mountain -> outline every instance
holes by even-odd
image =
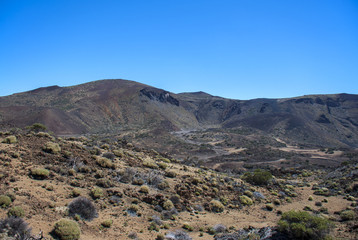
[[[94,133],[119,133],[127,131],[148,131],[159,134],[185,130],[208,129],[233,129],[242,128],[254,130],[263,135],[279,138],[292,143],[321,146],[358,147],[358,95],[346,94],[322,95],[313,95],[282,99],[253,99],[248,101],[228,99],[211,95],[203,92],[175,94],[167,91],[132,81],[122,80],[102,80],[69,87],[54,86],[41,88],[0,98],[0,128],[23,127],[38,122],[45,124],[49,129],[59,135],[68,135]]]

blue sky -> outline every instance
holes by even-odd
[[[51,85],[68,86],[101,79],[123,78],[140,82],[177,93],[181,92],[204,91],[214,95],[237,99],[293,97],[308,94],[349,93],[358,94],[358,0],[200,0],[67,0],[0,0],[0,96]]]

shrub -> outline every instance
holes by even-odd
[[[81,191],[80,190],[75,188],[75,189],[72,190],[71,195],[73,197],[77,197],[81,195]]]
[[[350,210],[344,210],[346,211],[342,211],[340,214],[341,219],[344,221],[353,220],[355,216],[355,215],[354,211]]]
[[[60,146],[59,145],[59,144],[52,142],[48,142],[44,145],[46,146],[43,146],[43,150],[46,152],[55,154],[60,152],[61,150]]]
[[[92,189],[90,195],[91,193],[92,198],[97,199],[103,197],[103,190],[100,188],[96,187]]]
[[[61,240],[78,240],[80,237],[80,229],[77,223],[73,221],[64,219],[62,219],[56,223],[54,227],[54,232],[57,237]]]
[[[279,227],[279,231],[287,234],[290,238],[295,239],[324,239],[328,235],[330,231],[333,226],[329,220],[318,216],[311,215],[307,212],[301,211],[296,211],[298,212],[292,210],[283,214],[280,221],[278,223]]]
[[[96,159],[96,163],[100,166],[104,168],[113,168],[114,165],[113,164],[111,160],[103,157],[99,157]]]
[[[245,195],[251,198],[253,197],[253,192],[252,192],[249,190],[245,190],[244,192],[244,196]]]
[[[22,218],[10,217],[9,218],[2,220],[0,220],[0,233],[4,233],[7,232],[8,237],[13,237],[17,236],[18,238],[15,239],[28,239],[31,235],[31,227],[30,229],[28,225]]]
[[[178,210],[177,212],[176,208],[173,208],[167,211],[163,211],[162,213],[162,216],[164,220],[173,219],[176,217],[174,216],[178,214]]]
[[[210,207],[211,211],[216,212],[223,212],[224,210],[224,206],[221,202],[216,200],[212,200],[210,203]]]
[[[274,209],[274,205],[270,203],[268,203],[267,205],[266,203],[266,208],[268,211],[272,211]]]
[[[192,239],[186,232],[179,230],[175,231],[177,232],[169,232],[165,237],[169,240],[192,240]]]
[[[227,229],[225,225],[221,224],[216,224],[213,228],[216,234],[217,233],[222,233],[226,231],[226,229]]]
[[[175,178],[177,174],[175,173],[177,172],[171,171],[167,171],[166,173],[165,171],[165,176],[171,178]]]
[[[12,202],[10,197],[5,195],[0,195],[0,207],[6,208],[7,207],[12,203],[10,202]]]
[[[165,210],[169,210],[175,207],[174,206],[174,205],[171,200],[167,199],[169,200],[167,200],[163,203],[163,207]]]
[[[241,204],[246,205],[251,205],[253,204],[253,200],[247,196],[245,195],[243,195],[239,197]]]
[[[5,138],[2,142],[3,143],[12,144],[17,142],[17,140],[16,136],[9,136]]]
[[[74,200],[68,205],[69,213],[69,215],[74,217],[75,215],[79,215],[81,218],[82,219],[89,221],[90,221],[94,218],[98,217],[98,215],[95,207],[93,203],[88,199],[84,197],[79,197]]]
[[[102,226],[106,228],[110,228],[112,226],[113,222],[113,220],[109,219],[106,220],[101,223]]]
[[[188,223],[184,223],[182,227],[184,229],[189,230],[187,231],[192,231],[195,229]]]
[[[258,185],[267,185],[268,183],[272,178],[272,174],[269,172],[265,170],[259,169],[257,169],[253,172],[248,172],[244,174],[243,178],[247,181],[253,184]]]
[[[7,214],[10,218],[12,216],[14,217],[18,217],[20,218],[24,216],[25,214],[23,209],[19,206],[14,206],[16,207],[12,207],[11,210],[10,208]]]
[[[46,179],[49,175],[49,170],[40,168],[34,168],[36,169],[31,169],[31,173],[30,171],[31,176],[35,179],[41,180]]]
[[[31,131],[31,130],[37,132],[44,131],[48,128],[43,124],[39,123],[34,123],[33,125],[25,127],[28,129]]]
[[[149,193],[149,187],[147,185],[143,185],[142,187],[141,185],[139,192],[144,193]]]
[[[102,156],[105,158],[112,160],[115,158],[115,154],[114,154],[110,152],[106,152],[105,154],[104,152]]]

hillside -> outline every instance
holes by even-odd
[[[19,93],[0,98],[0,126],[4,129],[9,129],[13,127],[24,127],[37,122],[43,123],[53,132],[60,135],[69,135],[93,133],[110,134],[122,133],[127,131],[141,133],[146,132],[151,135],[155,132],[166,135],[171,132],[183,130],[223,129],[234,129],[243,128],[255,131],[259,134],[281,139],[292,144],[304,144],[312,146],[333,147],[358,147],[358,95],[341,94],[331,95],[315,95],[283,99],[257,99],[245,101],[221,98],[201,92],[176,94],[135,82],[124,80],[102,80],[70,87],[60,87],[56,86],[40,88],[29,92]]]
[[[32,229],[32,236],[42,232],[43,237],[35,237],[30,239],[80,239],[84,240],[143,239],[186,239],[291,239],[295,232],[277,228],[278,222],[285,212],[295,209],[319,216],[320,227],[313,225],[307,226],[308,236],[330,236],[342,239],[357,239],[356,211],[357,181],[357,153],[346,154],[346,162],[331,172],[324,170],[296,170],[292,168],[283,168],[273,171],[273,178],[263,172],[254,177],[256,173],[252,171],[242,174],[225,174],[205,168],[192,167],[180,164],[177,160],[168,155],[136,147],[122,139],[108,140],[98,140],[95,136],[74,138],[59,138],[43,132],[36,133],[24,131],[13,136],[8,131],[0,134],[0,239],[15,239],[6,237],[3,223],[8,215],[21,217]],[[60,238],[65,232],[55,227],[61,219],[75,221],[73,228],[79,227],[78,232],[71,228],[70,238]],[[86,208],[74,204],[87,203]],[[23,224],[15,229],[27,229]],[[26,237],[31,234],[25,231]]]

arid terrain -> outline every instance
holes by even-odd
[[[0,209],[0,218],[6,218],[10,208],[18,206],[24,210],[23,219],[31,226],[33,235],[43,231],[46,238],[57,237],[53,233],[54,224],[62,218],[75,219],[68,215],[67,205],[79,196],[83,196],[93,202],[99,215],[91,221],[76,219],[81,231],[81,239],[160,239],[169,233],[179,230],[186,232],[193,239],[213,239],[221,234],[229,234],[239,230],[268,227],[274,229],[283,213],[292,210],[303,210],[323,216],[331,220],[335,226],[329,235],[341,239],[357,239],[357,217],[356,212],[358,152],[351,152],[345,157],[343,152],[325,153],[319,150],[303,149],[295,149],[289,146],[278,148],[282,151],[309,153],[312,157],[312,161],[318,157],[343,159],[334,170],[288,168],[279,164],[272,172],[274,177],[262,186],[249,181],[240,173],[224,173],[212,170],[208,167],[195,167],[184,165],[168,155],[151,150],[140,149],[120,139],[113,140],[107,139],[99,140],[90,137],[68,138],[59,138],[45,133],[23,132],[14,134],[2,132],[1,139],[9,139],[9,136],[16,136],[15,143],[0,143],[0,178],[1,184],[0,195],[12,196],[12,203]],[[48,175],[40,177],[33,173],[33,169],[48,169]],[[342,212],[349,210],[354,213],[353,218],[342,220]],[[106,220],[112,220],[113,224],[108,228],[101,225]],[[220,233],[213,230],[223,225],[227,229]],[[99,195],[93,195],[94,188],[100,191]],[[259,239],[257,235],[252,234],[252,239]]]
[[[201,92],[176,94],[131,81],[121,80],[103,80],[70,87],[47,87],[0,98],[0,239],[8,240],[21,239],[25,240],[56,239],[64,240],[131,239],[170,239],[174,240],[207,239],[223,240],[238,239],[358,239],[358,95],[343,94],[306,96],[284,99],[257,99],[245,101],[221,98]],[[27,231],[26,222],[33,230]]]

